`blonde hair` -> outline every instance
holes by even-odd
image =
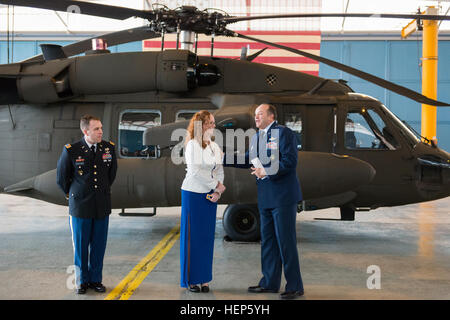
[[[204,124],[209,121],[209,120],[212,115],[209,111],[205,110],[201,110],[194,114],[194,115],[191,119],[187,128],[187,130],[186,143],[191,140],[195,138],[199,143],[202,147],[203,149],[206,148],[207,144],[203,140],[203,131],[202,129]],[[200,132],[195,132],[195,125],[196,123],[200,122],[201,120],[202,126]],[[197,135],[195,136],[194,137],[194,132]]]

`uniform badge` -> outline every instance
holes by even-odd
[[[79,166],[83,166],[85,164],[85,160],[83,157],[82,159],[80,155],[78,158],[79,159],[74,160],[76,161],[76,165]]]
[[[275,142],[270,142],[268,143],[267,143],[266,147],[267,149],[271,149],[272,150],[277,149],[277,143]]]
[[[65,145],[66,149],[72,148],[71,147],[71,145],[69,144],[67,144]]]
[[[83,175],[83,171],[81,170],[78,171],[78,172],[80,176]]]

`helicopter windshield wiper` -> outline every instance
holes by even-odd
[[[424,141],[431,146],[433,145],[430,139],[427,138],[418,133],[417,131],[404,120],[401,120],[402,122],[403,123],[415,134],[418,139]]]

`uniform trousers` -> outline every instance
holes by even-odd
[[[301,276],[296,237],[296,213],[297,203],[270,209],[259,208],[261,220],[261,264],[263,277],[260,281],[259,286],[268,289],[278,291],[280,287],[282,271],[283,268],[287,284],[284,291],[299,291],[303,292],[303,284]]]
[[[102,277],[103,261],[106,248],[109,220],[109,215],[102,219],[84,218],[69,216],[70,226],[72,234],[72,240],[74,251],[74,260],[76,280],[76,285],[99,282],[102,283]]]

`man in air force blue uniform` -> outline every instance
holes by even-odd
[[[281,284],[281,276],[283,267],[287,283],[284,292],[279,295],[281,299],[293,299],[304,294],[304,290],[300,270],[296,236],[296,213],[297,205],[302,199],[300,187],[296,172],[298,155],[296,137],[290,129],[276,123],[276,110],[272,105],[262,104],[255,110],[255,123],[259,130],[252,138],[249,151],[245,153],[245,159],[235,158],[231,165],[225,155],[225,165],[243,168],[252,168],[252,174],[257,177],[257,191],[258,204],[261,220],[261,264],[263,276],[258,285],[249,287],[247,291],[256,293],[269,292],[278,292]]]
[[[70,224],[74,251],[74,262],[76,270],[77,294],[84,294],[88,288],[92,288],[97,292],[105,292],[106,288],[102,285],[102,278],[103,260],[106,247],[109,218],[111,211],[111,186],[115,178],[117,169],[117,162],[114,143],[102,140],[103,131],[100,119],[87,115],[81,118],[80,127],[84,135],[81,140],[73,144],[65,144],[57,166],[57,182],[66,195],[69,201]]]

